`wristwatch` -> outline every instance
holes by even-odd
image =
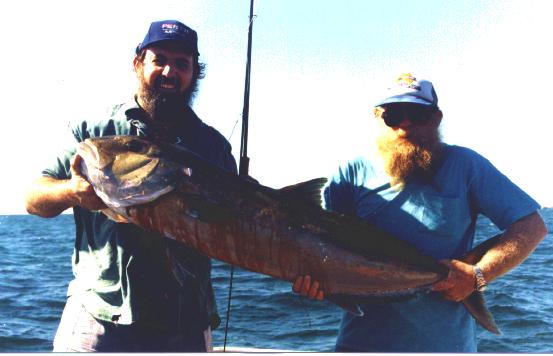
[[[484,277],[481,269],[476,265],[472,268],[474,268],[475,278],[475,290],[481,292],[483,292],[487,287],[487,282]]]

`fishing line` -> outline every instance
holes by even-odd
[[[233,280],[234,270],[234,266],[230,265],[230,269],[229,288],[228,301],[227,305],[226,320],[224,339],[223,352],[226,352],[227,337],[230,314],[231,302],[232,290]]]
[[[300,295],[298,295],[299,300],[301,305],[301,309],[305,312],[307,321],[308,321],[308,326],[311,330],[313,327],[311,323],[311,317],[309,313],[309,311],[305,303],[304,298]]]
[[[235,122],[230,134],[226,140],[230,142],[236,127],[238,123],[239,119],[238,118]]]

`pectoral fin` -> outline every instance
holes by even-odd
[[[114,221],[120,223],[128,223],[130,222],[127,217],[116,212],[108,208],[100,211],[104,214],[109,218]]]
[[[357,303],[352,301],[346,297],[339,295],[328,295],[324,298],[331,302],[337,305],[343,309],[356,316],[363,316],[364,314]]]

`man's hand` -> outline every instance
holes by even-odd
[[[81,173],[80,169],[80,165],[82,161],[82,157],[77,154],[71,158],[70,165],[71,176],[70,183],[74,198],[74,204],[88,210],[101,210],[107,208],[103,201],[97,196],[92,186]]]
[[[324,292],[321,290],[319,290],[320,285],[318,281],[314,281],[311,284],[311,277],[308,275],[302,276],[297,277],[292,287],[293,291],[311,299],[322,300],[324,299]]]
[[[58,179],[47,175],[43,175],[30,182],[26,190],[25,199],[25,206],[28,213],[39,216],[48,218],[53,217],[58,215],[67,209],[76,206],[80,206],[89,210],[101,210],[107,208],[100,198],[96,195],[93,188],[90,184],[82,175],[80,171],[80,166],[82,159],[80,156],[76,155],[70,159],[70,165],[71,179]]]
[[[434,291],[441,292],[445,299],[457,302],[460,302],[474,292],[476,279],[473,265],[457,260],[442,260],[440,262],[447,266],[450,270],[447,278],[434,284],[431,289]]]

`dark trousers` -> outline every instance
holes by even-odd
[[[206,352],[206,343],[203,331],[187,332],[178,332],[170,330],[163,330],[136,325],[122,325],[98,320],[88,313],[80,302],[71,296],[67,301],[54,341],[54,352],[180,352]]]

